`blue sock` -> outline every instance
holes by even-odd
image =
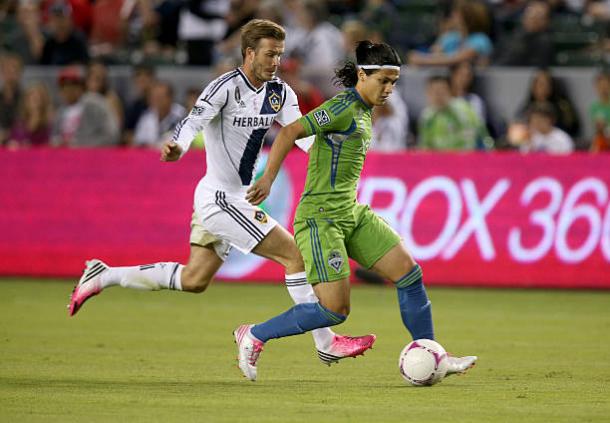
[[[267,340],[300,334],[314,329],[336,325],[345,321],[347,316],[332,312],[318,303],[303,303],[295,306],[283,313],[263,323],[258,324],[251,328],[252,335],[261,341],[266,342]]]
[[[431,304],[428,298],[422,279],[423,273],[420,266],[416,265],[412,270],[396,282],[400,312],[404,324],[410,332],[413,339],[434,339],[434,334],[431,310]]]

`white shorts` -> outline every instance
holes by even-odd
[[[194,211],[191,226],[191,235],[190,240],[191,244],[205,246],[212,245],[214,249],[221,259],[225,260],[232,246],[245,254],[250,253],[267,235],[278,223],[259,207],[252,205],[240,196],[232,196],[225,192],[206,188],[203,184],[199,184],[195,192]]]

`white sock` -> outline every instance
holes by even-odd
[[[285,280],[288,291],[295,304],[317,302],[319,301],[311,285],[307,281],[305,272],[295,273],[296,274],[285,275]],[[311,332],[317,349],[326,351],[330,346],[335,335],[335,333],[329,328],[329,327],[316,329]]]
[[[102,288],[106,288],[111,286],[120,285],[125,288],[145,290],[162,290],[160,289],[182,290],[181,281],[181,273],[184,266],[178,263],[169,262],[158,263],[145,265],[125,267],[111,267],[101,275]]]

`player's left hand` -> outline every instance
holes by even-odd
[[[271,187],[271,181],[263,175],[262,177],[253,184],[248,190],[246,196],[246,200],[253,205],[258,205],[261,203],[269,196]]]

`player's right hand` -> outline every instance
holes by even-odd
[[[272,181],[268,180],[264,175],[259,179],[247,190],[246,199],[250,204],[254,205],[258,205],[264,201],[268,197],[270,193],[271,185]]]
[[[181,147],[173,141],[166,141],[163,145],[161,151],[161,156],[160,161],[175,161],[179,159],[181,155],[182,151]]]

